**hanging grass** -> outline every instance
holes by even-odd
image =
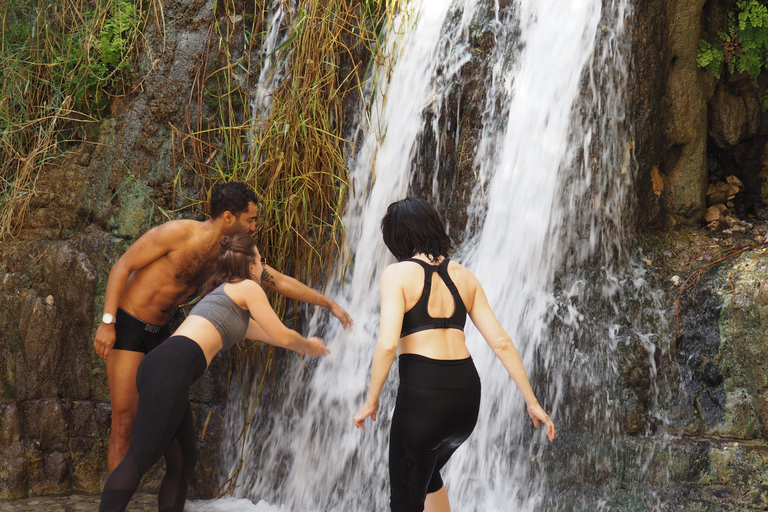
[[[189,168],[201,178],[203,192],[219,181],[244,181],[252,186],[260,201],[259,246],[270,265],[305,282],[325,283],[343,241],[341,219],[347,187],[347,160],[353,150],[351,142],[344,139],[345,131],[343,106],[348,102],[357,103],[364,85],[366,67],[376,51],[378,32],[395,7],[384,2],[363,3],[349,0],[326,2],[301,0],[292,12],[286,13],[281,42],[267,55],[261,53],[262,44],[270,29],[270,15],[265,4],[240,4],[232,0],[224,0],[216,4],[216,20],[208,35],[206,57],[197,73],[196,86],[190,98],[192,109],[200,114],[184,128],[175,132],[176,163],[181,172]],[[258,118],[259,107],[250,105],[260,75],[279,83],[266,99],[270,105]],[[276,297],[278,312],[285,312],[285,303]]]

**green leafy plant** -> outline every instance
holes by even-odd
[[[729,72],[733,74],[747,72],[756,82],[768,65],[768,0],[738,0],[732,4],[728,13],[727,27],[723,30],[718,31],[715,37],[709,41],[700,38],[696,60],[697,65],[716,77],[720,77],[722,66],[726,65]]]
[[[103,78],[117,71],[131,70],[130,58],[133,43],[143,27],[144,20],[140,13],[132,3],[126,0],[115,0],[109,10],[110,16],[104,21],[99,38],[100,59],[97,63],[97,68]]]

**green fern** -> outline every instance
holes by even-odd
[[[711,42],[700,38],[696,60],[697,66],[704,69],[713,76],[720,78],[723,64],[727,65],[730,74],[748,73],[756,85],[759,78],[768,67],[768,0],[739,0],[733,3],[728,15],[728,25],[726,30],[720,30]],[[764,105],[768,108],[768,91],[764,92]]]
[[[700,38],[696,62],[699,68],[703,68],[712,75],[720,79],[720,67],[723,62],[725,54],[721,47],[712,44]]]
[[[133,4],[125,0],[117,0],[111,10],[111,16],[104,23],[99,41],[99,48],[101,52],[101,62],[104,66],[103,72],[109,73],[115,70],[128,68],[127,58],[130,42],[140,30],[140,19]]]
[[[768,55],[768,0],[738,0],[728,13],[728,25],[727,30],[718,32],[713,41],[700,40],[696,61],[698,66],[704,69],[711,74],[719,78],[721,70],[721,64],[726,63],[731,74],[747,72],[755,81],[767,67]]]

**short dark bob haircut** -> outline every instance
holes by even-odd
[[[452,248],[452,244],[446,232],[444,225],[435,209],[426,200],[419,198],[407,198],[390,204],[381,222],[381,228],[384,242],[387,247],[398,260],[409,258],[418,253],[422,253],[428,256],[430,260],[434,262],[440,257],[447,257]]]

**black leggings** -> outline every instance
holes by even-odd
[[[158,498],[158,511],[183,512],[189,480],[197,459],[197,448],[192,413],[188,398],[190,387],[206,370],[206,357],[199,345],[191,339],[181,336],[173,336],[151,351],[140,363],[136,377],[139,394],[139,401],[131,445],[126,455],[106,481],[99,508],[99,512],[121,512],[125,510],[143,475],[165,454],[166,473],[161,485]]]
[[[454,452],[469,436],[473,430],[478,417],[481,387],[479,377],[471,358],[459,360],[436,360],[414,354],[404,354],[399,357],[400,383],[391,427],[389,461],[391,487],[391,512],[423,512],[426,495],[439,490],[444,485],[439,472]]]

